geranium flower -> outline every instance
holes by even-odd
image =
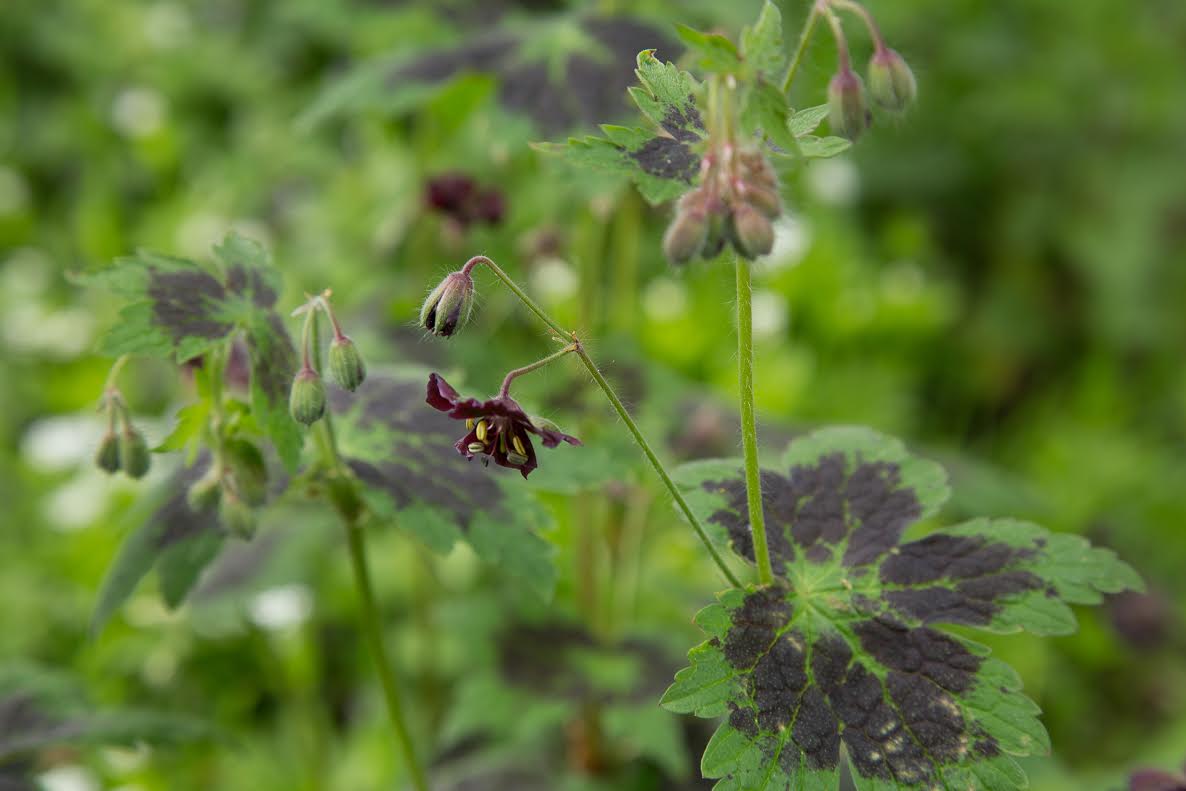
[[[582,445],[578,439],[562,432],[548,422],[529,417],[519,404],[505,393],[482,402],[474,398],[463,398],[439,374],[433,373],[429,377],[426,403],[452,418],[466,421],[467,433],[454,445],[461,454],[471,459],[475,456],[493,460],[497,465],[519,470],[525,479],[538,465],[536,454],[530,435],[538,435],[545,447],[552,448],[563,442],[576,446]]]

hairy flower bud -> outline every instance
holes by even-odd
[[[215,469],[211,469],[208,473],[192,484],[187,491],[186,496],[188,506],[194,513],[201,513],[218,505],[221,495],[221,483],[220,478]]]
[[[467,322],[472,311],[474,299],[474,282],[470,275],[461,270],[450,274],[432,291],[424,303],[420,313],[420,325],[425,329],[441,337],[450,337]]]
[[[250,538],[254,535],[257,525],[257,518],[254,509],[237,497],[230,493],[224,493],[220,506],[219,513],[220,521],[228,532],[241,538]]]
[[[870,123],[870,114],[866,104],[863,84],[859,76],[845,65],[831,79],[828,90],[829,122],[834,133],[854,141],[867,129]]]
[[[305,425],[310,425],[322,417],[325,411],[326,399],[324,384],[316,372],[311,368],[305,367],[300,370],[294,378],[290,394],[290,413],[294,420]]]
[[[774,239],[773,226],[769,218],[761,211],[749,203],[741,203],[734,208],[732,219],[734,236],[738,246],[738,252],[749,258],[765,255],[772,251]]]
[[[765,187],[751,187],[744,193],[744,200],[770,219],[774,219],[780,216],[782,212],[781,201],[778,194],[775,190]]]
[[[95,462],[98,467],[109,474],[113,474],[121,468],[120,451],[120,442],[116,433],[109,430],[102,439],[95,457]]]
[[[335,338],[331,343],[328,358],[330,373],[334,381],[342,388],[353,392],[364,380],[366,376],[366,369],[364,361],[352,340],[343,335]]]
[[[119,458],[122,469],[128,476],[137,479],[142,477],[148,472],[151,462],[149,449],[143,435],[130,425],[126,425],[120,434],[119,445]]]
[[[268,474],[265,459],[256,445],[244,439],[232,439],[224,445],[224,459],[227,470],[226,483],[249,506],[260,506],[266,502]]]
[[[917,84],[912,71],[903,58],[894,50],[882,47],[875,52],[870,61],[868,72],[869,90],[872,99],[881,107],[892,112],[901,112],[907,109],[917,97]]]
[[[704,248],[708,236],[709,220],[702,194],[698,190],[686,194],[679,202],[676,212],[664,235],[663,242],[663,250],[669,262],[674,265],[685,264],[698,256]]]

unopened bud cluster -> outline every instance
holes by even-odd
[[[248,538],[254,534],[257,520],[256,510],[266,502],[268,475],[265,460],[259,448],[249,441],[235,437],[222,443],[213,465],[204,476],[192,484],[186,493],[189,508],[198,513],[217,509],[220,522],[233,535]]]
[[[739,255],[750,258],[768,254],[773,247],[774,237],[773,221],[782,213],[776,173],[762,152],[755,148],[736,148],[730,143],[708,151],[702,162],[702,184],[679,199],[675,215],[664,236],[663,247],[665,255],[672,264],[681,265],[697,258],[713,258],[730,243]]]
[[[111,475],[121,471],[133,479],[142,478],[149,471],[151,464],[151,453],[144,436],[133,425],[119,390],[112,388],[104,395],[102,408],[107,413],[108,427],[100,442],[95,458],[96,466]]]
[[[366,366],[361,354],[350,337],[344,334],[328,303],[329,291],[314,297],[295,312],[306,313],[306,329],[303,342],[301,367],[295,375],[291,386],[289,404],[292,418],[308,427],[325,415],[327,399],[325,387],[321,376],[313,363],[313,324],[316,320],[316,311],[325,311],[330,321],[334,335],[329,348],[328,361],[329,377],[340,387],[353,393],[366,379]]]

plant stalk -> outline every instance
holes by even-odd
[[[508,396],[510,387],[514,379],[543,367],[559,358],[577,350],[577,343],[571,343],[560,350],[526,366],[512,370],[506,374],[499,392],[500,397]]]
[[[795,52],[782,82],[782,94],[788,93],[806,52],[807,46],[821,17],[820,4],[823,0],[819,0],[813,3],[803,29]]]
[[[761,584],[766,585],[773,583],[773,573],[766,536],[757,443],[753,382],[752,297],[750,261],[742,256],[736,256],[736,274],[739,390],[747,500],[755,559]]]
[[[342,497],[331,497],[345,528],[354,579],[360,603],[360,624],[379,675],[387,709],[403,759],[417,791],[429,791],[424,770],[417,758],[403,709],[402,697],[393,664],[388,655],[383,639],[382,624],[371,580],[365,540],[359,518],[359,509],[344,506]],[[338,477],[343,485],[351,485],[337,445],[330,412],[328,408],[316,427],[324,462],[329,468],[329,475]],[[311,351],[314,364],[319,371],[321,366],[316,310],[311,310],[306,324],[307,354]]]

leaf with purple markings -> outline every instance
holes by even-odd
[[[835,789],[845,754],[859,789],[928,788],[1022,788],[1026,779],[1013,758],[1048,752],[1049,740],[1014,671],[976,644],[936,628],[943,624],[979,627],[996,633],[1024,630],[1043,635],[1073,632],[1075,620],[1069,605],[1098,603],[1104,593],[1142,587],[1138,575],[1108,550],[1093,548],[1085,540],[1012,519],[976,520],[905,541],[905,532],[916,522],[935,515],[948,495],[946,476],[937,464],[912,456],[900,442],[862,428],[825,429],[792,442],[777,466],[762,471],[763,506],[776,581],[772,586],[729,590],[696,617],[709,639],[689,653],[691,666],[678,673],[663,702],[670,710],[725,719],[704,753],[701,770],[722,789]],[[676,479],[717,540],[753,563],[753,549],[741,461],[719,460],[689,464],[677,471]]]

